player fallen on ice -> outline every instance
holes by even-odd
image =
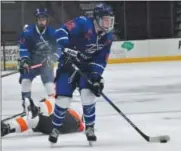
[[[24,102],[25,98],[27,98],[31,99],[31,88],[33,79],[40,74],[42,82],[46,90],[48,96],[52,99],[54,99],[55,92],[54,87],[54,69],[53,67],[56,59],[56,45],[55,30],[51,27],[48,25],[49,19],[49,13],[47,9],[45,8],[38,8],[35,13],[36,19],[36,24],[28,25],[25,26],[23,31],[20,36],[19,45],[20,63],[19,61],[20,80],[21,88],[22,102],[23,108],[24,106]],[[38,64],[42,64],[42,66],[31,70],[31,66],[34,66]]]
[[[41,99],[39,107],[36,107],[33,102],[28,99],[26,99],[26,101],[30,101],[28,106],[27,107],[29,111],[27,116],[25,112],[21,116],[15,117],[11,119],[3,121],[2,119],[1,124],[1,135],[2,137],[9,134],[14,133],[21,133],[31,129],[35,132],[41,132],[44,134],[50,134],[52,129],[52,121],[54,104],[53,102],[47,99]],[[65,114],[65,119],[62,127],[58,129],[60,133],[64,134],[68,133],[79,132],[84,131],[84,124],[82,120],[82,114],[78,111],[72,107],[70,107]]]
[[[79,87],[81,99],[83,107],[83,114],[85,121],[86,129],[85,131],[88,142],[95,141],[97,139],[94,132],[95,114],[96,96],[99,97],[104,87],[104,82],[102,74],[107,64],[107,60],[109,55],[112,42],[112,31],[114,24],[114,16],[111,7],[105,4],[99,4],[94,8],[93,13],[93,17],[89,18],[90,17],[81,16],[69,21],[56,30],[55,34],[58,47],[57,52],[59,56],[59,63],[56,76],[56,100],[53,118],[53,128],[51,133],[49,136],[49,141],[52,143],[56,143],[59,135],[58,129],[63,125],[65,114],[68,108],[71,101],[72,95],[76,87]],[[91,85],[71,67],[72,63],[79,67],[82,72],[91,80],[93,84]]]

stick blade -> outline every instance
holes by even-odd
[[[149,142],[151,142],[156,143],[154,142],[166,143],[170,140],[170,136],[166,135],[163,135],[163,136],[149,137]]]

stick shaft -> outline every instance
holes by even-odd
[[[16,117],[21,116],[23,116],[27,113],[23,112],[21,113],[19,113],[7,118],[3,119],[2,122],[4,122],[8,120],[10,120]]]
[[[128,118],[127,117],[113,102],[103,93],[101,93],[101,95],[114,109],[128,122],[141,136],[147,141],[149,141],[149,136],[145,135],[134,123],[133,125],[133,122]],[[84,73],[74,64],[72,64],[72,67],[82,76],[87,80],[89,84],[93,84],[92,83]]]
[[[1,75],[1,78],[15,74],[19,72],[20,71],[15,71],[5,74]],[[42,66],[44,64],[41,63],[39,64],[37,64],[30,67],[30,69],[34,69]]]

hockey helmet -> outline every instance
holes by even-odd
[[[97,5],[96,6],[93,11],[93,14],[94,18],[96,21],[98,25],[103,31],[108,32],[112,31],[112,30],[114,27],[114,16],[112,8],[106,4],[102,3]]]
[[[44,27],[48,24],[48,20],[49,14],[48,10],[45,8],[37,8],[35,14],[37,21],[38,26],[43,28]]]

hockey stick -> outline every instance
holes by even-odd
[[[15,71],[13,72],[1,75],[1,78],[11,75],[18,73],[20,71]],[[30,67],[30,69],[34,69],[42,66],[44,64],[41,63],[39,64],[37,64]]]
[[[19,113],[7,118],[3,119],[2,122],[4,122],[12,119],[19,116],[23,116],[27,114],[24,112],[20,113]]]
[[[15,74],[19,72],[20,71],[13,71],[15,72],[11,72],[6,74],[1,75],[1,78]]]
[[[127,117],[112,101],[102,92],[101,95],[118,113],[134,128],[147,142],[156,142],[165,143],[169,141],[170,139],[171,138],[167,135],[152,137],[145,134],[128,118]],[[72,67],[82,76],[88,81],[88,83],[92,85],[92,83],[90,79],[88,79],[88,77],[74,64],[72,64]]]

